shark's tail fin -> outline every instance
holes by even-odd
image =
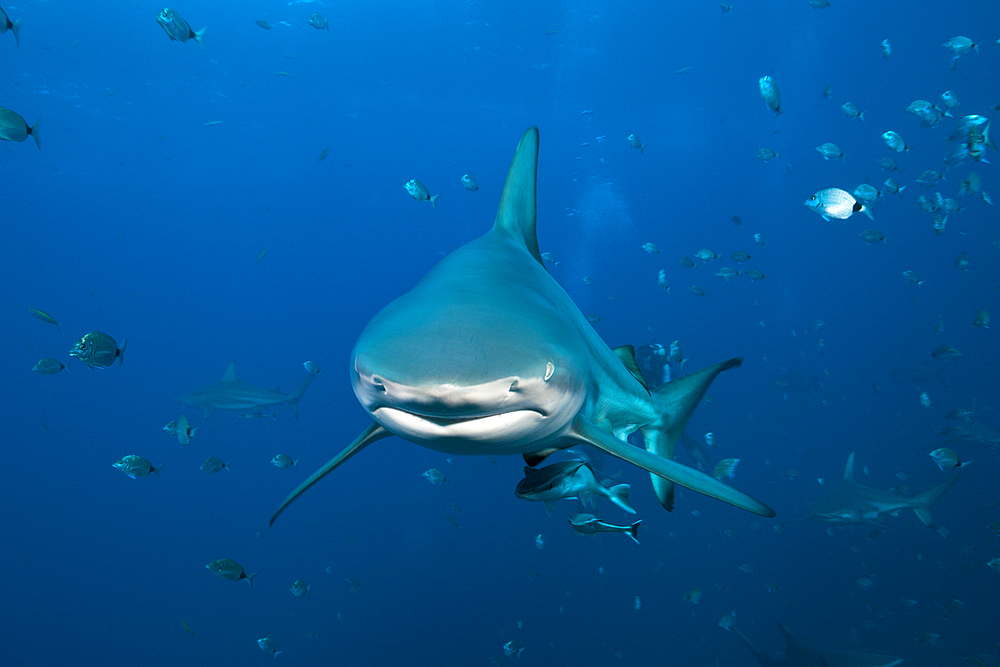
[[[742,358],[733,358],[687,375],[660,386],[653,392],[653,399],[660,413],[660,422],[642,430],[647,451],[673,461],[677,441],[681,436],[692,413],[715,377],[724,370],[740,366],[742,362]],[[663,507],[668,510],[673,509],[674,483],[659,476],[651,474],[654,490]]]
[[[951,486],[957,481],[961,474],[957,474],[950,477],[937,485],[917,494],[911,498],[913,510],[924,525],[936,530],[938,530],[930,514],[930,509]]]
[[[289,399],[289,404],[292,406],[296,420],[298,420],[297,404],[310,384],[317,371],[313,371],[308,374],[306,378],[301,381],[291,393]]]

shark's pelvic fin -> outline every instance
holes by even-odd
[[[536,230],[536,179],[539,142],[539,129],[533,126],[526,130],[520,141],[510,166],[493,228],[493,232],[502,233],[522,242],[534,258],[544,267],[538,246]]]
[[[742,492],[721,482],[702,472],[659,456],[620,440],[583,416],[578,414],[573,424],[573,435],[585,444],[589,444],[664,478],[678,484],[761,516],[771,517],[776,514],[770,507]]]
[[[326,475],[369,445],[381,439],[393,435],[374,421],[370,426],[363,431],[354,441],[301,484],[285,498],[280,506],[270,519],[269,525],[273,525],[278,516],[295,500],[303,493]]]

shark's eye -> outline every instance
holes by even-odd
[[[553,362],[549,361],[546,366],[546,369],[544,377],[544,381],[548,381],[554,373],[555,368]]]

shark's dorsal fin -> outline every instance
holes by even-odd
[[[648,395],[650,392],[649,388],[641,373],[636,360],[634,346],[630,345],[624,345],[613,349],[613,351],[633,377],[635,377],[647,392]]]
[[[855,483],[854,471],[855,461],[855,452],[852,451],[849,456],[846,464],[844,476],[844,481],[851,483]]]
[[[526,248],[539,263],[544,266],[538,247],[536,231],[536,181],[539,134],[538,128],[533,126],[526,131],[520,141],[508,172],[493,230],[523,242]]]
[[[806,653],[807,651],[806,647],[797,639],[785,625],[779,623],[779,627],[785,639],[787,646],[786,655],[790,657],[795,656],[800,656]]]
[[[230,363],[227,369],[222,378],[222,382],[239,382],[235,375],[235,360]]]

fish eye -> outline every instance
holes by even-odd
[[[817,199],[816,195],[812,195],[811,197],[810,195],[809,201],[813,201]]]
[[[546,366],[545,374],[543,379],[547,382],[551,378],[554,373],[555,367],[553,363],[549,361]]]

